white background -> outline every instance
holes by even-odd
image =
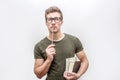
[[[79,80],[120,80],[120,57],[120,5],[120,1],[118,0],[65,0],[0,0],[0,80],[37,80],[37,79],[33,72],[34,59],[33,54],[34,45],[39,41],[45,36],[48,34],[47,29],[45,24],[44,13],[45,9],[46,9],[50,6],[55,5],[59,7],[63,12],[64,18],[64,22],[62,28],[63,32],[71,34],[76,36],[79,37],[84,47],[84,49],[89,60],[90,66],[89,64],[89,68],[87,71]],[[46,79],[44,77],[42,80]]]

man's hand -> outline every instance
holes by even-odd
[[[54,56],[56,53],[54,46],[56,45],[52,44],[50,45],[46,48],[47,60],[49,61],[53,61],[54,57]]]
[[[77,80],[78,78],[78,77],[77,73],[71,72],[64,72],[64,76],[66,79],[67,80]]]

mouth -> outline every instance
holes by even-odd
[[[54,30],[58,27],[55,26],[51,26],[51,29]]]

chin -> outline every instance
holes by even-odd
[[[59,31],[54,30],[49,32],[53,33],[51,32],[56,33]]]

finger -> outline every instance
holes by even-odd
[[[67,76],[67,72],[64,72],[64,76]]]
[[[68,80],[69,79],[71,75],[67,72],[64,72],[64,77]]]
[[[55,50],[55,48],[54,47],[50,47],[49,50]]]
[[[55,45],[54,44],[50,44],[48,47],[48,48],[55,47]]]
[[[76,73],[70,72],[68,72],[69,76],[75,76]]]
[[[54,48],[50,48],[49,50],[48,48],[48,52],[52,53],[50,52],[56,52]]]
[[[51,55],[55,55],[57,53],[54,52],[50,52]]]

